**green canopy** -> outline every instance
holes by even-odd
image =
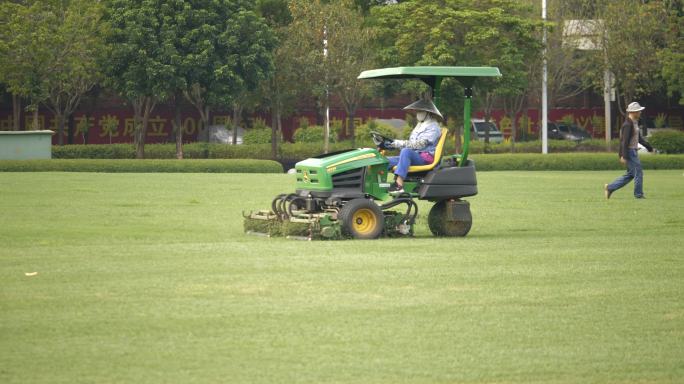
[[[454,78],[465,87],[464,118],[464,141],[461,155],[457,155],[460,159],[460,166],[466,166],[470,139],[470,126],[472,87],[475,79],[479,77],[501,77],[502,75],[497,67],[465,67],[443,66],[416,66],[414,67],[400,67],[386,68],[363,71],[358,77],[358,79],[409,79],[413,78],[421,80],[431,87],[434,95],[434,101],[438,108],[440,107],[439,98],[439,92],[441,84],[443,78],[448,77]]]
[[[372,79],[376,78],[387,79],[399,79],[416,78],[422,80],[433,88],[435,88],[435,82],[437,78],[450,77],[457,78],[463,85],[470,86],[475,77],[501,77],[502,75],[497,67],[464,67],[442,66],[416,66],[414,67],[399,67],[368,70],[362,72],[357,79]]]

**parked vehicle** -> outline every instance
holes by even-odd
[[[471,119],[471,140],[485,141],[488,134],[490,143],[501,143],[503,140],[503,136],[502,132],[498,129],[494,122],[490,121],[486,121],[483,119]]]
[[[577,142],[591,138],[590,134],[584,130],[573,124],[569,124],[560,122],[549,122],[547,127],[548,131],[548,139],[564,140],[568,140],[577,141]]]

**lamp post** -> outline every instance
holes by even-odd
[[[325,103],[326,112],[325,113],[325,119],[324,142],[324,153],[328,153],[329,151],[330,122],[329,99],[329,94],[330,94],[328,82],[328,71],[326,67],[326,71],[325,98],[326,98]],[[327,27],[328,26],[324,25],[323,36],[323,48],[324,60],[328,61],[327,60],[328,56],[328,46]]]
[[[543,27],[543,59],[542,82],[542,154],[548,154],[548,134],[547,130],[548,124],[548,108],[547,83],[548,79],[547,62],[547,33],[545,25]],[[547,18],[546,11],[546,0],[542,0],[542,18],[545,23]]]

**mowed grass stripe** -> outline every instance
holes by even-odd
[[[0,173],[0,372],[1,382],[351,382],[355,383],[510,382],[637,382],[676,383],[684,376],[684,300],[683,221],[684,177],[681,171],[646,171],[646,201],[635,201],[627,187],[605,201],[601,186],[618,175],[614,172],[478,172],[480,194],[470,199],[475,226],[467,238],[443,239],[431,237],[424,221],[430,205],[422,202],[417,238],[368,241],[303,242],[243,236],[240,211],[269,207],[272,196],[293,190],[292,175],[172,174]]]

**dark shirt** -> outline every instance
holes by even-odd
[[[631,141],[634,134],[638,134],[638,142],[646,148],[650,152],[654,151],[653,150],[652,146],[644,139],[640,132],[635,130],[633,122],[628,116],[621,128],[620,135],[620,142],[619,155],[621,158],[626,156]]]

